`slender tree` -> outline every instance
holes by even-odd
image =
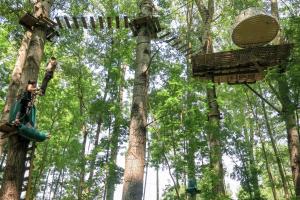
[[[278,85],[279,97],[280,103],[281,101],[282,109],[281,114],[285,122],[287,134],[288,143],[288,147],[290,155],[290,162],[295,190],[296,198],[300,198],[300,163],[299,159],[300,153],[300,146],[299,135],[297,126],[296,115],[295,116],[296,107],[293,103],[291,99],[290,86],[289,86],[286,74],[282,74],[277,78]],[[271,0],[271,6],[272,14],[279,20],[278,4],[277,0]],[[283,39],[282,33],[279,33],[276,39],[275,43],[282,44],[284,40]],[[285,68],[282,65],[281,68]]]

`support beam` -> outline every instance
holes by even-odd
[[[282,112],[272,104],[266,99],[251,87],[249,84],[245,83],[243,84],[255,94],[262,100],[266,103],[272,108],[280,114]]]

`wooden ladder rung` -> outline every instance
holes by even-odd
[[[79,28],[79,24],[77,18],[78,17],[73,16],[72,19],[73,19],[73,23],[76,29],[77,28],[78,29]]]
[[[120,20],[119,16],[117,16],[115,17],[116,23],[116,28],[119,29],[120,27]]]
[[[99,22],[100,26],[99,25],[100,29],[104,29],[104,24],[103,19],[100,15],[98,18],[99,18]]]
[[[180,40],[175,41],[173,44],[170,45],[173,47],[175,47],[182,43],[182,41]]]
[[[192,49],[190,47],[182,51],[181,52],[181,53],[185,53],[190,51]]]
[[[94,18],[91,16],[90,18],[90,22],[93,29],[96,29],[96,26]]]
[[[125,28],[129,28],[128,16],[124,16],[124,26]]]
[[[174,40],[177,39],[177,36],[175,36],[169,39],[164,41],[164,42],[169,43]]]
[[[58,16],[54,18],[56,19],[56,20],[59,27],[59,28],[63,29],[62,23],[61,22]]]
[[[83,25],[84,28],[87,29],[87,24],[86,20],[84,16],[81,17],[81,18]]]
[[[67,16],[64,16],[64,19],[68,28],[71,29],[71,25]]]
[[[24,177],[23,182],[25,182],[29,181],[29,177],[27,176],[28,177]]]
[[[111,17],[107,17],[107,24],[109,29],[113,28],[112,27],[112,18]]]
[[[189,44],[185,44],[183,45],[176,49],[179,51],[189,46],[187,45]]]
[[[171,34],[171,32],[168,32],[158,37],[160,39],[162,39]]]

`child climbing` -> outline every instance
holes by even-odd
[[[20,102],[20,111],[17,113],[15,121],[15,124],[18,125],[20,124],[20,120],[26,117],[26,116],[29,112],[30,107],[33,106],[33,102],[32,102],[36,91],[38,90],[36,87],[36,81],[32,80],[29,80],[27,85],[26,88],[25,92],[22,94]]]
[[[46,68],[46,72],[44,78],[42,82],[40,95],[43,96],[45,95],[46,90],[48,83],[53,77],[54,72],[57,66],[57,62],[55,57],[51,57],[50,61],[48,63]]]
[[[35,129],[35,120],[36,110],[34,105],[34,101],[38,91],[39,91],[36,86],[36,81],[32,80],[29,80],[25,91],[22,95],[20,99],[13,105],[13,109],[11,111],[12,124],[16,126],[14,127],[18,130],[17,133],[23,137],[34,141],[41,142],[45,140],[50,138],[50,134],[47,133],[43,131],[39,131]],[[14,117],[14,113],[16,113],[15,118]]]

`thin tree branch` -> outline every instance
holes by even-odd
[[[280,109],[277,108],[266,99],[256,91],[249,85],[246,83],[243,84],[248,88],[255,94],[265,102],[276,111],[279,113],[281,113]]]
[[[280,96],[279,93],[271,83],[270,81],[267,81],[268,85],[277,98],[279,100],[280,100]]]

